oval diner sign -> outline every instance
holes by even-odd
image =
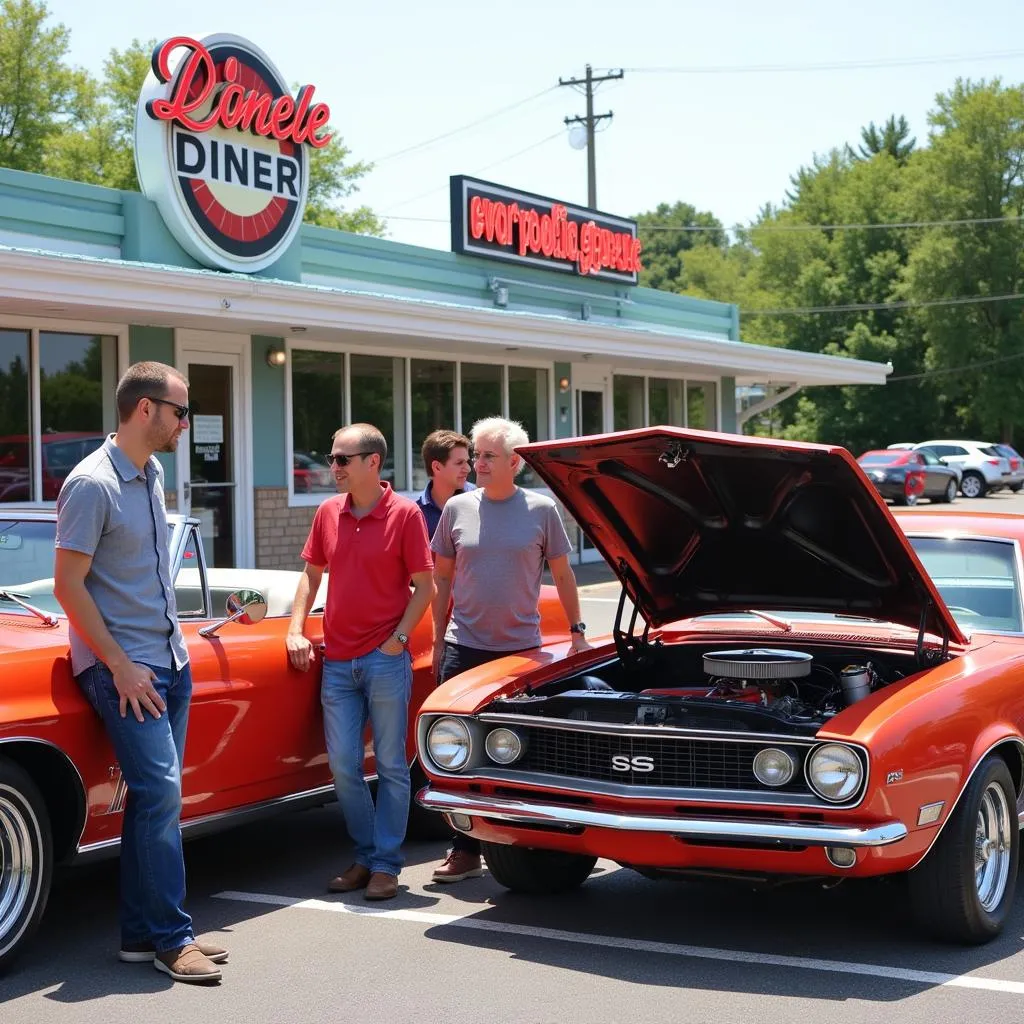
[[[308,191],[310,147],[321,148],[331,142],[326,130],[330,112],[326,104],[313,102],[314,86],[304,86],[293,98],[285,80],[263,52],[245,38],[218,33],[199,40],[184,36],[169,38],[154,50],[151,69],[143,85],[135,119],[135,161],[142,192],[155,202],[167,226],[182,247],[205,266],[250,273],[267,267],[281,256],[301,226]]]

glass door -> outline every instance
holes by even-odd
[[[603,433],[605,429],[605,391],[581,387],[576,389],[576,435],[580,436]],[[581,562],[598,561],[601,557],[588,538],[577,528],[577,545]]]
[[[206,352],[183,349],[179,365],[189,380],[189,401],[192,412],[187,445],[178,445],[179,507],[199,520],[207,565],[216,568],[243,566],[247,564],[248,540],[244,510],[246,496],[240,485],[244,455],[241,444],[240,391],[242,356],[234,353]]]

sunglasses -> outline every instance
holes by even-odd
[[[346,454],[331,454],[327,456],[329,464],[341,467],[347,466],[352,460],[358,457],[365,457],[374,454],[373,452],[357,452],[350,455]]]
[[[179,421],[188,418],[190,413],[190,407],[186,405],[184,406],[172,402],[168,400],[151,396],[145,396],[151,401],[160,404],[170,406],[174,411]]]

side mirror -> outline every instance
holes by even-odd
[[[258,591],[246,589],[233,592],[227,599],[225,605],[225,612],[233,620],[243,625],[253,625],[263,620],[267,612],[267,602],[263,595]]]

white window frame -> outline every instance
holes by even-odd
[[[0,330],[25,332],[29,333],[29,376],[30,386],[29,405],[30,469],[33,493],[42,495],[41,426],[41,396],[39,384],[39,370],[40,334],[55,333],[112,336],[116,339],[116,377],[118,381],[129,366],[129,328],[127,324],[31,317],[4,317],[0,318]],[[54,508],[57,502],[39,499],[15,503],[23,507]]]
[[[555,416],[554,365],[552,361],[527,358],[511,358],[482,353],[452,357],[429,350],[400,347],[369,347],[304,338],[286,338],[285,395],[286,434],[285,469],[289,507],[316,507],[332,494],[295,494],[292,469],[294,453],[291,354],[293,349],[329,352],[344,356],[343,385],[343,415],[347,420],[351,415],[351,356],[370,355],[405,359],[405,390],[406,412],[404,419],[405,479],[412,483],[414,464],[419,452],[413,450],[412,428],[409,412],[411,405],[411,363],[412,359],[455,363],[455,388],[454,429],[462,433],[461,363],[497,365],[502,367],[502,416],[508,416],[509,398],[509,367],[513,366],[547,370],[548,392],[548,432],[554,438]],[[419,491],[405,489],[396,492],[410,497],[418,497]],[[530,440],[547,440],[552,438],[538,438]]]

